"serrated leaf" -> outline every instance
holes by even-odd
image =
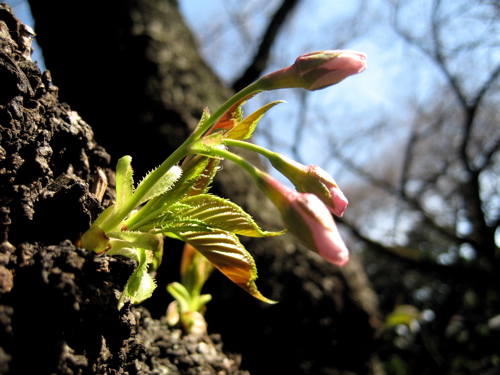
[[[143,197],[139,203],[139,205],[149,200],[167,192],[182,175],[182,169],[178,166],[173,166],[168,172],[159,179],[149,191],[148,194]],[[136,189],[138,189],[143,185],[148,183],[148,178],[156,169],[147,174],[144,178],[138,185]]]
[[[242,111],[241,107],[246,101],[258,93],[254,92],[242,98],[231,107],[206,133],[205,136],[218,132],[226,133],[230,130],[240,122],[242,118]]]
[[[285,101],[274,101],[262,107],[241,121],[235,126],[227,132],[226,137],[231,139],[242,140],[250,138],[254,131],[259,121],[265,113],[276,105],[281,103]]]
[[[178,209],[153,218],[149,221],[144,221],[139,227],[135,228],[138,231],[154,233],[156,234],[170,232],[191,231],[195,230],[204,231],[209,231],[210,227],[205,223],[199,220],[177,215]]]
[[[196,127],[195,131],[199,128],[210,118],[211,114],[209,109],[208,108],[204,108],[202,115],[199,122]]]
[[[220,271],[232,281],[256,298],[264,302],[271,303],[277,302],[263,296],[258,290],[255,283],[257,276],[257,271],[253,257],[247,251],[235,235],[223,230],[215,230],[210,232],[189,232],[179,233],[180,238],[191,245],[211,262]]]
[[[131,166],[131,162],[132,158],[129,156],[124,156],[118,160],[116,170],[116,203],[115,205],[117,210],[121,209],[125,202],[132,196],[133,190],[133,171]]]
[[[253,237],[265,237],[281,235],[285,231],[277,232],[271,232],[263,231],[255,222],[252,217],[236,204],[228,200],[209,194],[201,194],[182,199],[180,203],[191,208],[183,210],[177,214],[187,217],[198,220],[206,224],[210,227],[225,230],[232,233]]]
[[[216,123],[210,130],[210,131],[205,134],[205,137],[210,134],[221,133],[226,133],[239,123],[242,119],[243,114],[241,106],[244,104],[245,100],[242,100],[231,107]]]
[[[107,254],[112,256],[119,255],[132,259],[138,262],[140,260],[139,256],[138,249],[133,242],[126,241],[118,239],[111,239],[110,242],[111,247],[107,252]]]
[[[210,189],[210,185],[219,169],[220,160],[213,158],[208,158],[203,156],[199,156],[199,157],[207,160],[197,162],[205,166],[200,173],[198,173],[196,178],[191,180],[189,189],[186,190],[185,195],[188,196],[199,194],[204,194]]]
[[[137,269],[132,274],[128,280],[124,288],[118,303],[118,309],[121,309],[128,300],[133,304],[139,303],[150,297],[156,287],[156,284],[154,280],[147,271],[147,254],[145,249],[137,249],[139,260]]]
[[[218,169],[219,160],[199,155],[191,155],[186,158],[182,165],[183,174],[171,189],[165,194],[152,201],[148,202],[147,209],[150,213],[160,209],[163,211],[169,206],[177,202],[182,196],[204,193],[208,191]]]

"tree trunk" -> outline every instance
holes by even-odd
[[[127,306],[117,311],[117,294],[134,268],[130,262],[104,257],[98,257],[74,246],[72,242],[86,229],[101,209],[99,201],[89,188],[99,167],[112,178],[112,172],[108,170],[109,156],[94,140],[91,128],[68,106],[58,101],[57,89],[51,82],[47,72],[42,75],[36,65],[29,60],[29,34],[5,5],[0,5],[0,138],[1,221],[0,230],[0,374],[126,374],[167,372],[174,374],[218,373],[241,374],[238,357],[227,357],[221,350],[222,344],[218,336],[182,337],[179,330],[170,331],[164,323],[151,318],[147,309]],[[107,204],[113,195],[109,189],[102,203]]]
[[[75,249],[72,243],[86,229],[102,207],[88,188],[99,166],[111,177],[108,154],[93,141],[92,130],[114,160],[126,154],[133,156],[133,165],[139,177],[159,163],[176,148],[194,126],[205,105],[213,109],[231,95],[199,57],[191,34],[182,21],[175,1],[126,1],[100,4],[97,8],[82,2],[32,2],[36,31],[48,67],[51,70],[62,99],[70,104],[92,126],[92,129],[57,98],[57,89],[51,85],[48,74],[42,77],[34,65],[19,56],[2,53],[0,120],[2,126],[2,290],[0,291],[4,334],[0,335],[7,371],[24,370],[30,364],[24,361],[25,343],[30,342],[29,352],[46,365],[38,373],[138,373],[141,365],[145,374],[162,367],[177,368],[178,373],[241,373],[236,358],[221,362],[220,342],[212,336],[201,340],[216,350],[218,363],[226,364],[227,369],[208,361],[208,355],[202,361],[194,348],[200,348],[199,342],[188,336],[177,339],[159,322],[169,301],[164,286],[177,278],[180,243],[167,242],[166,255],[156,277],[160,286],[142,308],[128,307],[116,312],[115,290],[124,285],[131,264]],[[214,300],[208,305],[207,318],[210,330],[222,334],[226,350],[244,354],[241,367],[257,374],[295,373],[294,374],[373,373],[375,334],[378,326],[376,302],[355,256],[346,268],[337,269],[296,244],[290,236],[243,242],[255,257],[261,276],[256,283],[264,295],[280,301],[278,305],[265,305],[248,296],[217,273],[208,281],[206,292],[213,293]],[[277,215],[245,173],[227,162],[214,187],[216,193],[231,199],[250,211],[266,230],[278,227]],[[12,36],[16,25],[6,10],[1,12]],[[192,345],[183,350],[187,357],[172,349],[181,342]],[[112,199],[112,190],[108,190],[102,206]]]

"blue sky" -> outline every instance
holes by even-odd
[[[300,139],[299,152],[305,164],[318,164],[333,175],[341,187],[351,182],[352,176],[343,165],[331,157],[332,147],[340,148],[343,155],[362,165],[372,167],[375,161],[388,156],[388,150],[398,159],[397,152],[409,134],[411,123],[419,108],[444,80],[444,76],[429,59],[416,48],[408,46],[389,26],[390,13],[388,9],[390,2],[381,0],[363,2],[368,8],[356,13],[359,0],[303,0],[288,24],[283,29],[276,41],[268,70],[275,70],[290,65],[299,54],[315,50],[340,48],[358,50],[368,54],[368,69],[361,74],[348,78],[337,86],[307,95],[307,115],[300,117],[301,95],[296,89],[260,94],[249,103],[247,112],[268,102],[281,99],[288,102],[275,107],[264,118],[258,128],[266,131],[255,134],[255,142],[263,146],[274,144],[274,150],[289,155],[295,146],[293,136],[299,128],[304,128]],[[229,83],[246,68],[254,53],[269,18],[282,0],[257,0],[246,2],[235,0],[179,0],[181,12],[197,38],[203,56],[224,81]],[[460,47],[460,43],[486,37],[492,42],[477,50],[464,49],[451,66],[464,72],[463,80],[468,82],[467,89],[473,90],[500,60],[498,33],[487,23],[479,20],[489,18],[487,13],[481,17],[469,12],[465,7],[461,18],[451,22],[444,39],[451,50]],[[403,26],[418,36],[425,45],[428,26],[423,20],[431,2],[427,0],[409,0],[409,6],[404,9],[406,22]],[[19,0],[6,2],[13,6],[17,16],[33,27],[26,2]],[[345,34],[345,16],[361,26],[359,34]],[[452,11],[457,2],[442,0],[446,13]],[[36,48],[32,59],[41,61],[40,49]],[[263,136],[265,132],[272,134],[272,140]],[[477,79],[468,79],[472,72]],[[465,71],[462,66],[471,66]]]

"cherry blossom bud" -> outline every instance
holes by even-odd
[[[311,91],[322,89],[340,82],[347,77],[361,72],[366,69],[367,63],[367,59],[366,55],[360,52],[345,50],[327,50],[307,53],[298,57],[293,65],[269,74],[263,77],[259,81],[259,85],[262,90],[269,90],[281,88],[290,88],[297,87],[304,88]]]
[[[280,154],[274,153],[268,157],[272,165],[286,177],[288,178],[299,192],[306,193],[311,193],[315,195],[325,204],[329,211],[337,216],[342,217],[348,203],[347,199],[335,181],[328,173],[318,166],[313,165],[306,166]]]
[[[316,252],[326,260],[335,265],[342,266],[349,260],[349,251],[341,238],[335,223],[330,213],[326,207],[316,195],[308,193],[301,193],[294,190],[279,182],[268,174],[262,173],[257,181],[259,186],[275,205],[280,212],[285,226],[300,242],[310,249]]]

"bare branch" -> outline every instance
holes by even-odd
[[[268,59],[272,45],[273,45],[277,35],[285,21],[287,17],[293,10],[299,2],[299,0],[284,0],[282,4],[273,17],[261,41],[258,52],[254,57],[253,60],[244,73],[233,83],[232,87],[235,91],[239,91],[258,78],[267,66]]]
[[[395,197],[400,199],[410,207],[416,211],[421,213],[426,224],[433,227],[446,237],[452,241],[469,242],[463,238],[459,238],[455,230],[439,224],[435,219],[421,204],[417,198],[406,195],[402,195],[400,190],[395,187],[385,180],[378,178],[363,168],[357,165],[350,160],[346,158],[336,151],[332,151],[337,159],[343,163],[347,167],[358,174],[360,177],[364,178],[372,184],[372,185],[380,188],[387,193]],[[428,180],[436,181],[436,177],[434,176]]]

